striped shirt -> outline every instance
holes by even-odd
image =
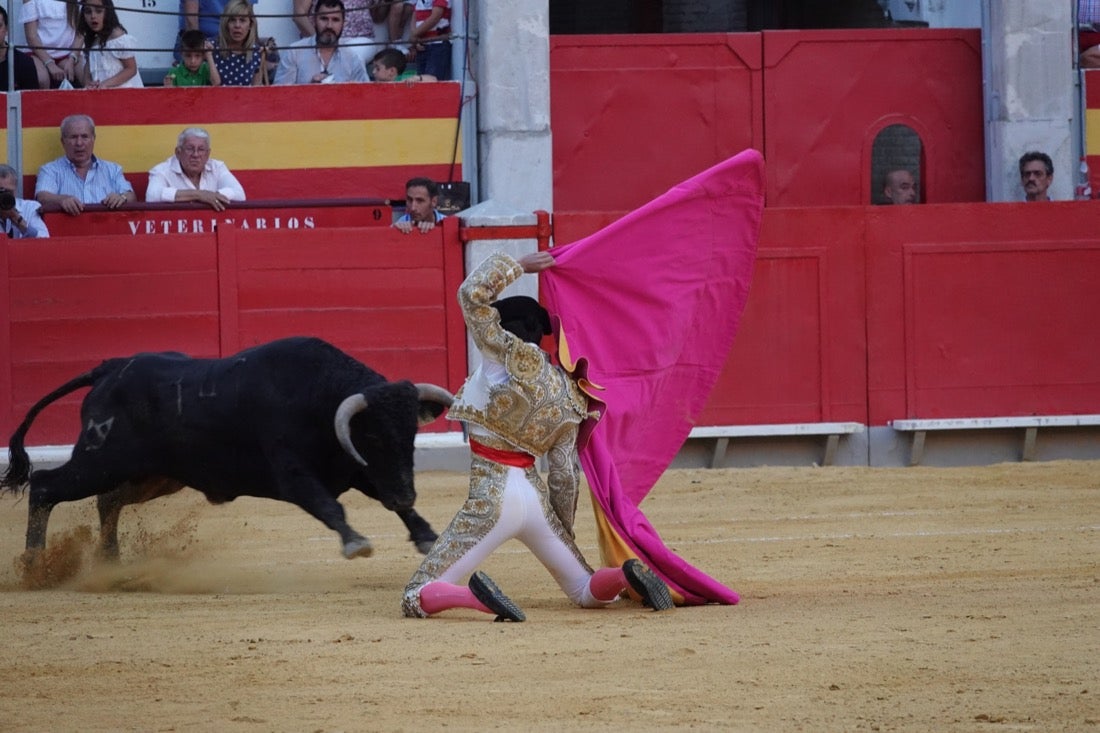
[[[75,167],[66,157],[62,157],[41,166],[37,175],[35,193],[44,192],[75,197],[84,203],[93,204],[100,204],[112,193],[126,194],[133,191],[133,187],[124,177],[122,168],[118,164],[100,159],[95,156],[85,178],[81,178],[76,172]]]

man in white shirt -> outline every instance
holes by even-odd
[[[222,161],[210,158],[211,149],[209,133],[205,129],[192,127],[184,130],[180,133],[174,155],[150,170],[146,198],[147,203],[174,202],[202,202],[217,211],[224,211],[230,202],[246,201],[246,197],[242,186]]]
[[[10,238],[49,238],[49,232],[40,214],[41,206],[37,201],[23,199],[18,197],[20,177],[15,169],[7,164],[0,164],[0,230]]]
[[[346,13],[342,0],[318,0],[314,11],[313,22],[316,32],[315,37],[302,39],[290,45],[280,56],[280,64],[275,77],[275,84],[369,82],[364,61],[349,49],[341,46],[340,40],[343,32]]]

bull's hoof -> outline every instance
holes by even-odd
[[[426,555],[430,552],[435,543],[435,540],[421,540],[415,542],[415,546],[420,553]]]
[[[351,559],[357,557],[370,557],[373,553],[373,548],[368,538],[361,538],[347,543],[343,546],[343,553],[346,559]]]

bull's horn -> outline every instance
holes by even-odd
[[[363,466],[367,466],[367,462],[360,455],[354,445],[351,436],[350,422],[353,416],[367,408],[367,400],[363,394],[357,393],[345,398],[337,409],[334,420],[335,431],[340,445],[347,453]]]
[[[453,395],[446,390],[433,384],[425,383],[417,383],[416,386],[419,394],[420,408],[418,412],[418,426],[423,426],[431,423],[443,413],[446,409],[452,405],[454,399]]]
[[[448,407],[452,405],[454,398],[452,394],[443,388],[433,384],[427,383],[416,383],[419,394],[419,399],[438,402]]]

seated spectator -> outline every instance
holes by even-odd
[[[346,0],[345,5],[346,18],[342,37],[345,47],[356,54],[365,65],[368,61],[374,48],[375,31],[375,20],[385,18],[389,11],[389,5],[381,0]],[[294,22],[297,27],[300,38],[311,38],[316,34],[312,22],[314,0],[293,0]]]
[[[216,41],[219,36],[221,19],[227,7],[228,0],[180,0],[179,29],[179,37],[182,41],[182,34],[189,30],[199,30],[205,39]]]
[[[186,30],[180,36],[181,54],[181,61],[172,67],[164,79],[164,86],[175,87],[208,86],[219,86],[221,82],[213,56],[214,43],[203,36],[202,32],[197,30]]]
[[[275,84],[286,84],[368,82],[365,65],[358,56],[342,46],[340,42],[345,20],[345,9],[342,0],[318,0],[313,17],[316,33],[313,38],[302,39],[294,43],[283,53]]]
[[[425,81],[436,81],[435,76],[419,74],[414,70],[407,68],[407,59],[404,53],[397,48],[389,47],[383,49],[374,55],[369,65],[369,69],[372,80],[376,82],[400,82],[413,83]]]
[[[270,73],[280,58],[273,38],[267,38],[260,42],[258,34],[258,26],[251,2],[247,0],[230,0],[220,20],[217,46],[214,61],[223,86],[250,86],[267,84]]]
[[[416,0],[413,12],[413,22],[409,40],[410,44],[410,59],[415,59],[418,73],[433,76],[438,79],[446,81],[451,79],[451,64],[452,44],[450,38],[451,0]]]
[[[82,47],[82,40],[76,30],[79,21],[80,9],[79,3],[56,0],[25,0],[20,11],[25,37],[39,71],[39,78],[48,80],[49,87],[56,88],[64,81],[72,82],[76,80],[76,51]]]
[[[245,193],[242,186],[222,161],[210,158],[211,149],[209,133],[205,129],[192,127],[184,130],[179,135],[174,155],[150,170],[146,195],[146,201],[150,203],[169,202],[202,202],[217,211],[224,211],[230,202],[245,201]]]
[[[1078,41],[1079,63],[1080,68],[1091,69],[1100,68],[1100,3],[1095,0],[1079,0],[1078,7]]]
[[[1026,153],[1019,159],[1019,168],[1021,183],[1025,193],[1025,201],[1030,202],[1046,202],[1051,201],[1048,191],[1053,179],[1054,170],[1052,160],[1047,154],[1037,151],[1031,151]]]
[[[32,57],[20,52],[11,54],[14,65],[14,90],[49,89],[49,78],[40,78],[38,69]],[[0,6],[0,91],[10,91],[8,87],[9,82],[8,59],[9,46],[8,41],[8,18],[6,10]]]
[[[37,202],[24,200],[18,196],[20,186],[19,181],[20,177],[15,169],[7,164],[0,164],[0,222],[3,231],[9,238],[45,238],[49,236],[48,230],[40,214],[41,207]]]
[[[434,229],[436,223],[447,217],[437,209],[439,189],[438,184],[429,178],[421,177],[414,177],[406,183],[406,213],[391,225],[407,235],[415,229],[421,233],[426,233]]]
[[[101,204],[111,209],[116,209],[136,200],[132,185],[125,179],[122,169],[118,164],[100,159],[94,155],[96,135],[94,122],[90,116],[77,114],[66,117],[60,127],[64,156],[43,165],[37,173],[35,199],[47,207],[56,207],[73,216],[79,215],[87,204]]]
[[[918,203],[918,193],[914,176],[908,169],[896,169],[887,172],[884,178],[883,194],[885,198],[884,203],[897,205]]]
[[[139,88],[144,86],[139,74],[134,51],[137,47],[137,40],[128,33],[119,21],[113,0],[82,0],[81,15],[77,30],[83,39],[85,50],[83,64],[78,59],[77,78],[85,88],[94,89],[121,87]]]

